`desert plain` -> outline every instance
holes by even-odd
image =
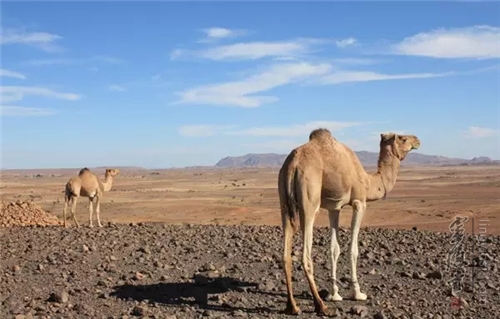
[[[119,167],[121,173],[101,201],[101,217],[104,227],[88,228],[88,199],[80,198],[77,208],[77,219],[83,227],[75,228],[70,218],[68,230],[60,226],[40,227],[0,227],[0,318],[7,318],[234,318],[289,318],[282,311],[287,303],[281,263],[282,248],[277,183],[278,168],[205,168],[152,170]],[[498,268],[500,245],[500,166],[479,166],[402,167],[394,190],[383,200],[369,203],[360,234],[358,276],[362,288],[369,296],[367,301],[344,300],[340,302],[325,302],[334,316],[340,318],[498,318],[500,314],[500,274]],[[3,170],[0,187],[3,202],[30,201],[61,219],[64,202],[64,184],[81,169]],[[325,301],[331,289],[330,241],[327,214],[321,211],[316,222],[313,256],[316,279]],[[449,226],[456,216],[470,217],[463,227],[467,235],[463,240],[466,255],[463,266],[465,274],[459,295],[449,292],[453,272],[445,267],[454,241]],[[303,318],[315,317],[312,299],[301,265],[302,239],[296,235],[294,241],[294,290]],[[337,273],[342,296],[348,297],[349,267],[350,207],[341,212],[340,244],[342,249]],[[105,168],[91,168],[102,179]]]
[[[101,203],[101,220],[105,222],[121,223],[158,222],[173,224],[186,223],[226,225],[281,225],[277,187],[277,178],[279,167],[269,168],[250,168],[214,168],[149,170],[133,168],[121,168],[121,174],[115,179],[111,191],[105,194]],[[474,218],[476,231],[480,220],[488,220],[487,234],[500,235],[500,165],[479,166],[432,166],[402,167],[395,187],[385,199],[369,203],[361,227],[401,228],[406,229],[414,228],[438,231],[449,231],[449,225],[455,215],[466,216],[470,218],[466,231],[472,233],[472,218]],[[31,200],[47,211],[61,218],[64,201],[64,186],[69,179],[77,174],[80,168],[73,169],[7,170],[2,172],[0,188],[3,201]],[[80,198],[77,207],[77,218],[80,223],[88,223],[88,199]],[[341,212],[341,226],[349,227],[352,213],[350,206]],[[322,210],[316,221],[317,226],[328,226],[327,214]],[[92,171],[104,179],[104,168],[93,168]],[[368,167],[366,171],[376,171]]]

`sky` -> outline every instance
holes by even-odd
[[[311,130],[321,127],[328,128],[336,138],[354,150],[378,151],[381,132],[417,135],[422,142],[418,153],[466,158],[485,156],[500,160],[500,2],[273,2],[116,2],[37,2],[3,2],[1,9],[1,82],[2,168],[72,168],[100,166],[139,166],[147,168],[163,168],[214,164],[223,157],[257,153],[287,153],[307,141]]]

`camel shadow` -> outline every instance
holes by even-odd
[[[269,308],[261,307],[249,308],[233,306],[227,303],[208,302],[217,299],[217,295],[232,291],[245,292],[252,288],[256,289],[259,285],[254,283],[244,282],[228,277],[209,278],[198,273],[194,278],[194,282],[170,283],[160,283],[148,285],[137,285],[127,284],[114,287],[114,291],[109,295],[123,300],[148,301],[175,307],[190,306],[197,305],[200,309],[229,312],[239,310],[248,313],[267,313],[274,312]]]

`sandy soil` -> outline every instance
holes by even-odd
[[[211,224],[280,225],[279,205],[277,193],[277,179],[278,169],[247,169],[153,170],[123,169],[121,175],[116,178],[112,190],[103,198],[101,206],[101,218],[103,222],[125,223],[134,222],[151,222]],[[413,228],[440,231],[449,231],[449,225],[455,215],[465,215],[471,217],[467,225],[468,232],[480,230],[488,234],[500,234],[500,166],[483,167],[443,167],[403,168],[394,189],[385,200],[369,203],[362,226],[392,228]],[[62,217],[64,185],[71,176],[77,174],[79,169],[59,170],[17,170],[3,171],[0,186],[2,199],[8,201],[31,199],[45,210]],[[80,223],[88,223],[88,199],[82,198],[77,205],[77,217]],[[341,226],[350,226],[351,208],[342,210]],[[323,210],[315,223],[320,226],[328,225],[327,216]],[[103,178],[104,169],[94,171]]]

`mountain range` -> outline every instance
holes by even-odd
[[[500,160],[493,160],[488,157],[474,157],[473,159],[451,158],[442,156],[421,154],[422,153],[410,153],[402,163],[401,166],[450,166],[485,165],[500,165]],[[288,154],[262,153],[264,154],[248,154],[241,156],[231,156],[223,158],[216,163],[215,167],[225,168],[234,167],[276,167],[281,166]],[[378,158],[379,154],[375,152],[363,151],[357,151],[356,154],[364,167],[372,167],[377,165]]]

